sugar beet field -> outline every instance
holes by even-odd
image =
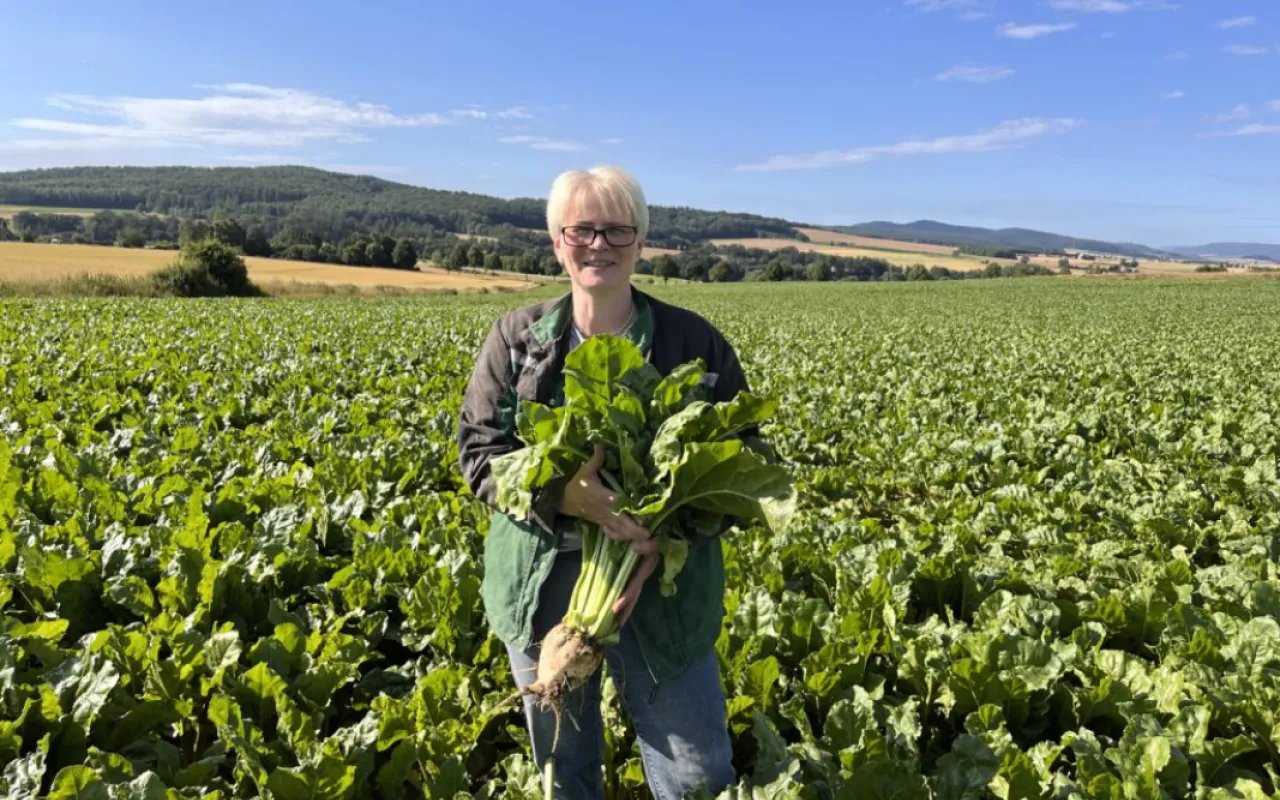
[[[1280,281],[1095,282],[1052,279],[912,285],[731,286],[657,291],[710,317],[738,348],[754,390],[782,402],[766,432],[800,487],[801,511],[785,535],[754,526],[726,534],[727,612],[718,647],[741,783],[726,798],[1264,798],[1280,789]],[[249,301],[5,301],[0,308],[0,787],[11,798],[540,798],[521,715],[503,702],[515,688],[502,647],[487,629],[478,594],[488,515],[467,492],[456,467],[456,413],[473,358],[492,319],[532,295],[399,300]],[[606,774],[611,798],[647,797],[635,742],[614,692],[606,689]]]

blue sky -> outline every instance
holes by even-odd
[[[1032,227],[1070,234],[1164,245],[1220,240],[1280,242],[1280,5],[1262,0],[879,0],[875,2],[656,2],[625,4],[438,2],[224,2],[186,4],[65,0],[7,5],[0,59],[0,170],[83,164],[245,165],[303,163],[429,186],[509,196],[542,196],[560,169],[618,162],[638,175],[652,203],[748,211],[819,224],[928,218],[961,224]]]

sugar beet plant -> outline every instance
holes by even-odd
[[[908,286],[720,286],[669,292],[722,327],[742,357],[754,390],[778,405],[761,430],[794,482],[798,508],[784,533],[745,519],[724,533],[727,613],[718,646],[740,781],[724,798],[1264,798],[1280,790],[1280,282],[993,282]],[[527,297],[357,302],[7,302],[0,305],[0,791],[11,797],[540,798],[504,650],[485,625],[478,590],[486,515],[456,472],[455,416],[472,360],[493,317]],[[606,679],[605,772],[610,799],[646,797],[637,746]]]

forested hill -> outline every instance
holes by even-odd
[[[326,240],[337,240],[358,229],[428,236],[440,233],[488,233],[492,227],[506,225],[537,230],[545,228],[545,199],[506,199],[471,193],[436,190],[393,182],[370,176],[356,176],[297,166],[248,167],[79,167],[0,173],[0,204],[128,210],[177,215],[207,216],[218,210],[277,229],[287,221]],[[713,238],[796,236],[791,222],[747,214],[652,206],[650,244],[676,246]]]
[[[836,226],[834,230],[857,235],[954,246],[988,248],[1006,248],[1047,252],[1068,249],[1090,250],[1139,257],[1149,257],[1167,255],[1161,251],[1140,244],[1100,241],[1019,228],[992,229],[952,225],[926,219],[906,224],[878,221],[848,226]]]

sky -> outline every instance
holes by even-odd
[[[778,2],[675,0],[612,4],[472,2],[224,0],[218,3],[60,1],[5,4],[0,65],[0,171],[70,165],[310,165],[436,188],[542,198],[560,170],[619,163],[638,177],[650,203],[751,212],[819,225],[933,219],[956,224],[1027,228],[1160,246],[1226,241],[1280,242],[1280,6],[1272,0],[839,0]]]

